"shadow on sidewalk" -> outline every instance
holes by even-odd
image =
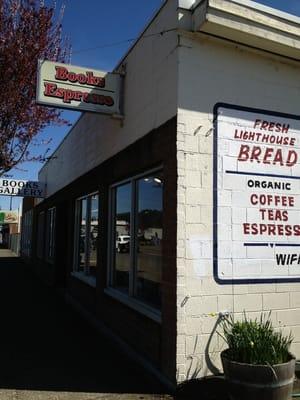
[[[108,340],[92,327],[60,299],[53,290],[44,286],[22,263],[18,262],[0,259],[0,302],[1,306],[0,355],[0,389],[23,389],[80,392],[117,393],[163,393],[164,389],[157,381],[153,379],[139,366],[131,361],[123,354]]]

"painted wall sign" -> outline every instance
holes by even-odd
[[[120,113],[119,105],[120,75],[115,73],[109,73],[101,71],[48,61],[40,59],[38,69],[38,80],[36,101],[40,104],[62,108],[68,108],[80,111],[88,111],[109,114]]]
[[[300,117],[234,106],[219,104],[215,108],[214,165],[214,267],[215,277],[220,283],[233,282],[264,282],[300,280]]]
[[[27,197],[44,198],[45,196],[45,185],[40,182],[22,180],[6,179],[0,179],[0,195]]]

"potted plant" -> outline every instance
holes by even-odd
[[[280,331],[275,331],[270,320],[270,314],[266,316],[262,314],[259,320],[251,320],[247,319],[245,314],[243,321],[234,321],[232,316],[224,318],[221,324],[223,331],[221,335],[229,347],[221,353],[221,357],[225,378],[228,382],[229,398],[232,400],[284,400],[291,399],[293,386],[295,367],[295,358],[289,351],[292,340],[291,333],[287,337]]]

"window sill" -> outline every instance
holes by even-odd
[[[111,288],[108,288],[104,289],[104,293],[113,298],[144,315],[149,318],[158,323],[161,323],[161,312],[141,302],[136,299],[130,297],[115,289],[110,287]]]
[[[82,272],[74,271],[72,273],[71,271],[71,276],[72,276],[82,281],[90,286],[95,288],[96,286],[96,279],[95,277],[87,276]]]

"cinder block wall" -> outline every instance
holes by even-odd
[[[177,231],[177,377],[178,381],[190,378],[196,373],[201,376],[217,372],[221,368],[219,353],[225,345],[215,331],[219,311],[227,310],[231,312],[237,317],[241,317],[244,311],[251,317],[259,316],[262,311],[272,311],[271,315],[274,325],[287,331],[292,330],[294,337],[292,352],[300,358],[300,283],[285,283],[220,285],[214,280],[213,272],[213,109],[215,104],[220,102],[261,109],[299,115],[300,73],[299,66],[288,63],[283,59],[241,48],[219,40],[199,35],[195,40],[185,37],[181,37],[179,52],[177,147],[178,170],[177,211],[178,224]],[[221,201],[223,205],[235,207],[230,198],[223,197]],[[228,232],[224,229],[219,234],[225,238]]]

